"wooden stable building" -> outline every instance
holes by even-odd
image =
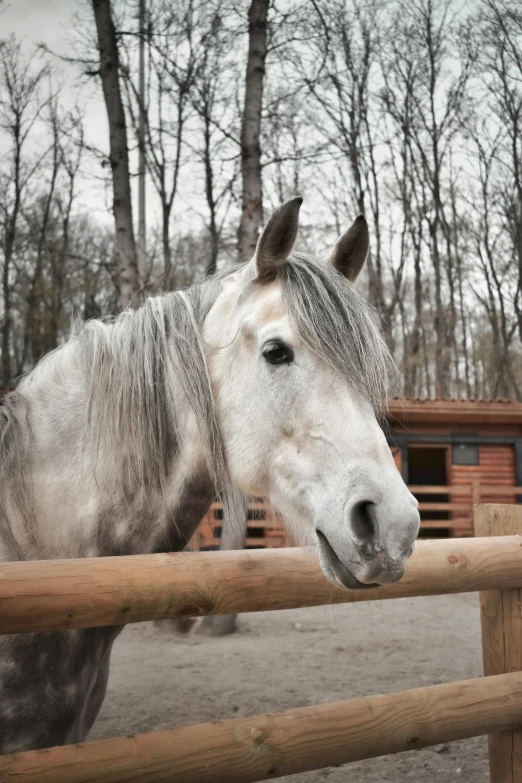
[[[389,401],[389,425],[388,440],[398,468],[409,487],[420,503],[422,537],[473,536],[472,507],[478,503],[507,503],[522,502],[522,404],[506,400],[475,400],[406,398]],[[249,525],[247,548],[288,546],[292,543],[282,528],[281,521],[260,497],[249,504]],[[218,546],[221,529],[222,510],[220,504],[215,503],[205,518],[192,542],[193,548],[213,548]]]
[[[390,401],[389,406],[391,432],[389,439],[396,463],[410,489],[420,502],[423,535],[443,535],[466,536],[473,535],[472,506],[478,503],[513,503],[518,501],[517,489],[522,495],[522,404],[506,400],[405,399]]]

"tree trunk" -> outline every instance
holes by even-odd
[[[146,130],[145,107],[145,48],[146,26],[146,15],[145,0],[139,0],[139,112],[138,135],[139,160],[138,169],[138,232],[139,270],[141,285],[147,284],[146,230],[146,169],[145,146]]]
[[[34,272],[27,298],[27,309],[22,366],[26,364],[29,354],[32,362],[37,361],[45,351],[42,341],[42,329],[38,319],[40,306],[43,295],[44,252],[49,224],[51,217],[51,212],[60,164],[59,129],[57,116],[53,113],[52,119],[53,133],[53,158],[50,185],[45,201],[38,241],[36,259]]]
[[[243,188],[242,201],[242,211],[238,235],[238,261],[244,261],[254,254],[262,218],[262,198],[260,133],[266,56],[267,52],[267,20],[269,0],[252,0],[249,11],[249,47],[247,65],[245,95],[241,137],[242,171]]]
[[[170,208],[168,202],[162,198],[162,246],[164,266],[164,290],[168,291],[171,290],[173,274],[170,241]]]
[[[8,216],[5,241],[4,260],[2,275],[2,285],[4,312],[2,334],[2,370],[3,384],[6,388],[12,380],[11,349],[11,330],[12,322],[10,276],[11,263],[13,259],[17,234],[17,225],[21,204],[22,187],[21,182],[21,152],[22,146],[19,123],[13,126],[13,134],[15,142],[14,181],[15,195],[12,213]]]
[[[421,251],[416,242],[413,242],[414,262],[414,295],[415,313],[414,320],[407,349],[408,353],[407,361],[410,368],[410,373],[406,380],[406,385],[405,392],[406,396],[413,396],[420,395],[421,351],[422,315],[422,284],[421,261]],[[410,233],[413,234],[413,228]]]
[[[100,58],[100,73],[109,126],[110,142],[110,159],[113,187],[113,209],[116,233],[115,246],[115,261],[118,273],[121,308],[127,307],[139,287],[138,261],[133,226],[127,135],[125,116],[119,82],[119,59],[116,34],[112,18],[110,0],[92,0],[97,33]]]
[[[210,137],[210,111],[206,108],[204,120],[204,157],[205,169],[206,197],[210,215],[209,225],[210,241],[210,253],[206,271],[206,275],[212,275],[217,269],[217,262],[219,250],[219,234],[216,217],[216,200],[214,194],[214,178],[212,164]]]
[[[5,251],[4,262],[2,270],[2,287],[4,311],[2,329],[2,381],[4,386],[7,387],[11,380],[11,343],[10,345],[12,316],[11,315],[11,295],[9,275],[13,251],[14,238],[11,238],[12,229],[8,229],[8,234]]]
[[[267,48],[267,20],[269,0],[252,0],[249,12],[249,46],[247,66],[244,109],[241,134],[242,174],[243,191],[242,198],[242,211],[238,235],[238,260],[242,261],[251,257],[255,250],[262,218],[262,197],[260,136],[264,77]],[[246,542],[248,522],[244,495],[235,489],[231,497],[230,509],[224,510],[220,550],[243,549]],[[202,625],[202,630],[207,630],[211,635],[220,636],[233,633],[236,628],[236,615],[225,615],[207,619]]]

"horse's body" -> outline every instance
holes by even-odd
[[[373,411],[385,395],[386,351],[361,300],[334,268],[351,252],[354,267],[363,265],[348,233],[335,250],[332,267],[290,253],[297,224],[298,202],[286,204],[266,226],[254,261],[232,274],[215,278],[186,292],[150,299],[138,311],[125,313],[111,324],[91,323],[79,328],[64,347],[45,358],[20,384],[0,408],[0,560],[94,557],[182,550],[217,491],[230,483],[245,492],[267,495],[293,525],[304,544],[318,543],[323,571],[334,583],[359,588],[400,578],[418,528],[416,505],[399,478]],[[101,628],[53,633],[0,637],[0,751],[4,753],[84,740],[104,700],[111,648],[121,628]],[[386,526],[380,509],[390,512]]]
[[[185,423],[183,438],[174,425],[165,435],[166,446],[161,464],[122,466],[117,450],[133,447],[131,434],[123,420],[119,426],[122,440],[113,442],[114,455],[108,456],[111,444],[102,436],[94,467],[86,454],[92,444],[86,443],[88,370],[97,362],[96,351],[109,349],[117,327],[94,323],[41,363],[22,381],[17,392],[7,398],[2,410],[6,421],[3,448],[23,463],[10,465],[11,486],[22,498],[18,510],[6,494],[0,502],[0,560],[94,557],[181,550],[210,505],[214,494],[214,485],[201,450],[189,407],[173,376],[171,392],[177,396],[177,419]],[[0,751],[5,752],[75,742],[84,739],[101,706],[105,694],[112,644],[122,628],[114,627],[41,634],[0,636]],[[144,410],[144,427],[161,426]],[[109,368],[124,358],[109,354],[105,357]],[[92,411],[92,418],[103,418],[106,410],[102,407]],[[165,477],[161,484],[151,474],[155,469]],[[187,312],[185,305],[172,298],[182,313]],[[95,343],[105,338],[103,349]],[[109,378],[117,385],[124,379]],[[133,371],[129,364],[129,384]]]
[[[73,383],[66,373],[69,362],[68,347],[49,358],[21,383],[19,391],[8,400],[7,416],[25,409],[31,422],[31,446],[25,454],[31,465],[31,486],[18,488],[32,500],[27,518],[9,513],[14,533],[0,537],[0,560],[87,557],[178,550],[183,548],[214,498],[213,482],[188,437],[170,456],[169,491],[166,499],[161,487],[118,486],[118,480],[104,480],[101,470],[95,475],[85,465],[83,436],[86,380],[80,376]],[[41,634],[0,636],[0,750],[5,753],[24,749],[76,742],[85,738],[103,702],[107,682],[112,644],[122,628],[110,627]],[[59,389],[58,378],[62,378],[65,388]],[[63,393],[67,398],[67,405],[60,400]]]

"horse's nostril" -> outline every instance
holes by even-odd
[[[373,539],[376,534],[376,529],[374,513],[375,505],[372,501],[361,501],[353,506],[350,515],[350,523],[355,537],[362,541],[367,541]]]

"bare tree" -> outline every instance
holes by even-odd
[[[311,118],[318,132],[324,137],[330,151],[330,158],[334,166],[342,172],[337,180],[342,192],[335,196],[344,206],[344,211],[363,213],[373,218],[373,241],[372,252],[368,262],[368,293],[370,301],[383,316],[383,327],[389,346],[393,348],[393,321],[397,305],[404,263],[387,265],[383,245],[383,217],[381,213],[382,166],[377,151],[378,110],[374,97],[376,91],[379,65],[379,53],[383,46],[380,29],[384,24],[381,3],[376,0],[359,0],[349,4],[344,0],[336,0],[326,5],[314,3],[315,14],[306,23],[317,34],[310,40],[314,57],[308,67],[303,67],[302,72],[316,108]]]
[[[382,135],[387,155],[385,188],[395,207],[389,216],[391,223],[389,230],[396,245],[389,255],[396,255],[396,264],[391,266],[395,300],[400,311],[404,384],[404,393],[413,396],[423,391],[430,393],[430,379],[425,360],[425,311],[423,249],[425,244],[424,219],[427,209],[426,189],[415,155],[413,129],[416,114],[414,98],[418,71],[418,51],[409,49],[407,30],[393,17],[385,47],[380,50],[380,68],[382,76],[382,85],[379,92]],[[413,277],[413,306],[409,306],[405,287]],[[413,261],[413,270],[407,266]]]
[[[134,235],[126,122],[120,87],[120,65],[117,38],[112,16],[110,0],[92,0],[98,43],[100,62],[100,73],[109,126],[110,156],[113,190],[113,209],[115,221],[115,262],[118,272],[121,308],[127,307],[139,287],[138,259]]]
[[[254,251],[264,202],[279,203],[303,188],[317,218],[301,233],[300,242],[314,252],[326,250],[354,211],[365,211],[373,223],[372,255],[366,280],[370,302],[379,310],[386,339],[403,371],[405,393],[416,395],[498,395],[519,397],[522,389],[522,14],[509,0],[485,0],[459,8],[445,0],[320,0],[291,4],[275,0],[245,0],[241,3],[152,0],[92,0],[93,16],[74,27],[80,42],[69,59],[88,76],[101,76],[109,124],[116,238],[83,216],[78,194],[90,157],[106,164],[106,154],[91,147],[78,119],[64,114],[49,85],[55,82],[52,65],[24,59],[13,41],[0,44],[0,134],[8,152],[0,162],[2,373],[6,383],[42,353],[59,345],[73,311],[89,316],[107,314],[128,301],[140,284],[157,278],[157,288],[187,285],[216,269],[222,258],[248,258]],[[133,237],[130,182],[134,163],[143,186],[144,162],[151,187],[148,213],[157,208],[157,225],[150,223],[147,259],[138,260]],[[107,188],[107,176],[89,166],[90,186]],[[237,235],[232,209],[241,200],[241,226]],[[137,226],[143,239],[143,208]],[[39,74],[51,73],[49,84]]]
[[[455,349],[456,306],[455,285],[455,262],[451,239],[450,221],[447,212],[444,184],[449,164],[449,150],[462,126],[465,115],[466,90],[473,64],[473,49],[462,49],[458,72],[453,76],[448,76],[447,62],[455,54],[451,46],[453,24],[448,3],[437,0],[405,0],[400,5],[409,40],[409,48],[417,53],[417,77],[413,85],[413,99],[415,106],[415,116],[412,128],[413,143],[418,163],[418,171],[429,198],[424,218],[428,229],[430,258],[434,277],[434,328],[436,337],[435,356],[435,392],[437,396],[447,396],[450,392],[452,353]],[[444,306],[444,281],[447,285],[449,302]]]
[[[19,374],[28,363],[38,360],[43,354],[42,335],[38,315],[43,299],[45,252],[52,215],[52,210],[61,162],[61,155],[60,138],[61,132],[57,101],[56,97],[52,96],[48,105],[49,109],[48,123],[51,131],[51,162],[48,185],[45,193],[36,205],[38,215],[34,232],[37,237],[36,250],[31,280],[27,297],[27,304],[24,335],[24,345]]]
[[[2,239],[3,251],[2,282],[3,312],[2,333],[2,371],[3,383],[6,387],[13,379],[11,334],[12,324],[11,278],[24,196],[30,182],[46,154],[45,150],[33,159],[23,157],[30,133],[40,117],[42,109],[40,86],[47,73],[47,67],[35,68],[31,59],[25,61],[20,46],[12,39],[0,43],[0,127],[9,135],[10,147],[7,157],[7,171],[3,171],[4,187]]]
[[[522,55],[522,14],[517,6],[502,0],[482,0],[477,21],[480,57],[484,75],[484,82],[489,100],[489,106],[502,137],[497,158],[504,182],[501,206],[509,231],[513,256],[518,269],[517,297],[515,303],[518,322],[519,337],[522,341]]]
[[[241,134],[242,180],[242,209],[238,235],[238,260],[245,260],[254,254],[263,214],[261,170],[261,155],[260,140],[267,41],[269,0],[251,0],[248,16],[248,31],[249,43],[247,61],[244,104]]]
[[[238,261],[246,260],[254,254],[262,218],[261,148],[260,141],[264,77],[267,48],[268,14],[269,0],[251,0],[248,16],[248,32],[249,42],[243,115],[241,133],[242,185],[242,210],[238,234]],[[231,506],[224,511],[220,548],[230,550],[243,549],[246,543],[248,523],[245,503],[241,492],[237,491],[233,493]],[[210,618],[202,627],[213,635],[223,635],[233,633],[236,629],[237,615],[227,615],[221,618]]]
[[[148,81],[144,93],[139,89],[133,67],[133,49],[127,40],[125,45],[126,63],[123,71],[127,93],[127,106],[137,138],[144,137],[138,144],[145,157],[148,172],[160,201],[163,262],[163,288],[172,288],[174,280],[171,240],[172,215],[179,186],[183,163],[183,150],[187,125],[192,110],[191,93],[204,51],[200,27],[205,21],[204,6],[200,7],[191,0],[185,0],[174,5],[163,0],[150,2],[146,34],[148,46]]]
[[[191,93],[191,101],[202,127],[198,133],[202,143],[190,146],[201,161],[204,171],[205,195],[208,212],[207,226],[209,239],[209,248],[206,275],[213,274],[217,269],[220,241],[229,207],[234,197],[234,184],[238,178],[240,158],[240,140],[238,130],[239,118],[233,76],[234,66],[227,55],[238,36],[224,27],[220,13],[211,13],[202,36],[203,52]]]
[[[49,310],[50,315],[43,352],[55,349],[58,345],[60,335],[68,325],[67,320],[64,324],[64,298],[68,263],[71,250],[71,228],[73,207],[77,193],[77,183],[84,151],[84,131],[82,119],[77,110],[62,118],[62,135],[60,139],[60,154],[61,166],[64,178],[64,185],[58,192],[56,198],[56,209],[60,225],[60,237],[57,251],[52,254],[50,259],[51,269],[50,275],[51,283]]]
[[[138,151],[139,155],[138,174],[138,243],[140,281],[143,286],[147,281],[146,228],[146,158],[145,145],[146,141],[145,100],[146,85],[145,74],[146,67],[145,60],[146,38],[148,38],[146,0],[139,0],[139,77],[138,94],[139,102],[138,111],[139,115],[138,124]]]
[[[488,119],[476,120],[470,127],[469,136],[474,144],[477,173],[477,192],[471,192],[469,215],[466,228],[471,237],[482,272],[482,277],[474,286],[475,294],[484,307],[491,333],[491,356],[487,378],[489,395],[508,397],[513,393],[518,400],[522,400],[522,393],[513,366],[513,339],[517,330],[518,320],[515,316],[518,285],[517,265],[512,263],[511,233],[504,222],[497,219],[495,205],[502,204],[503,179],[498,179],[497,164],[502,135],[499,131],[491,138]]]

